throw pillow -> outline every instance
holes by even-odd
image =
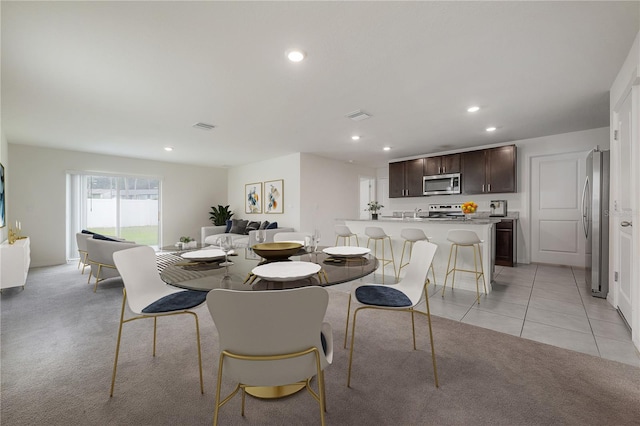
[[[278,224],[277,222],[273,222],[269,224],[266,228],[267,229],[276,229],[278,228]]]
[[[229,218],[226,222],[226,226],[225,233],[229,233],[232,226],[232,220],[230,219]]]
[[[246,228],[245,233],[246,234],[248,235],[250,231],[257,230],[258,230],[260,226],[260,222],[258,221],[249,221]]]
[[[270,222],[268,221],[263,221],[260,225],[259,229],[262,230],[267,229],[268,226]]]
[[[92,238],[95,239],[109,241],[120,241],[100,234],[94,233]]]
[[[236,219],[232,219],[232,225],[230,229],[230,233],[236,234],[240,234],[241,235],[245,233],[245,230],[248,223],[248,220]]]

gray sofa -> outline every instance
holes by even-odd
[[[226,225],[221,225],[219,226],[206,226],[201,228],[201,241],[203,245],[218,245],[218,240],[221,235],[225,234],[226,227]],[[227,235],[232,235],[234,246],[238,248],[246,248],[257,244],[256,237],[257,231],[253,230],[246,235],[244,234],[226,234]],[[292,232],[294,228],[286,228],[266,229],[266,238],[265,242],[273,242],[273,236],[279,232]]]

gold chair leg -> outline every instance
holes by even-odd
[[[99,264],[98,267],[97,275],[96,276],[96,280],[94,286],[94,294],[97,290],[97,286],[100,279],[99,278],[101,273],[102,265],[103,264]]]
[[[187,311],[185,313],[193,315],[195,322],[196,329],[197,345],[198,354],[199,374],[201,394],[204,394],[203,379],[202,365],[201,350],[201,344],[199,326],[199,320],[197,315],[195,312]]]
[[[393,266],[394,272],[393,276],[395,277],[397,275],[396,270],[395,258],[394,258],[392,242],[391,237],[385,237],[388,239],[389,243],[389,248],[391,256],[391,261]]]
[[[477,265],[476,249],[475,245],[472,246],[474,261],[474,268],[475,274],[474,272],[475,278],[476,289],[477,297],[477,304],[481,304],[480,303],[479,282],[478,284],[479,277]]]
[[[351,339],[349,358],[348,367],[348,372],[347,387],[350,387],[350,382],[352,362],[353,354],[355,343],[355,331],[356,319],[358,311],[363,308],[357,308],[354,312],[352,324]]]
[[[219,361],[217,381],[216,387],[215,406],[213,422],[213,426],[217,426],[218,421],[218,417],[220,406],[221,385],[222,377],[222,369],[224,358],[224,353],[221,353],[219,357]],[[244,391],[243,389],[242,402],[242,415],[244,415]]]
[[[125,307],[126,297],[126,291],[123,290],[123,294],[121,314],[120,318],[119,325],[115,355],[114,364],[112,375],[112,379],[110,391],[110,397],[114,396],[113,395],[116,375],[120,344],[121,342],[121,338],[123,323]]]
[[[319,354],[316,353],[317,372],[318,382],[319,403],[320,409],[321,425],[325,426],[326,399],[325,398],[325,389],[324,376],[320,366],[320,361],[318,357]]]
[[[157,328],[157,316],[154,316],[154,321],[153,340],[153,349],[152,356],[155,357],[156,355],[156,346]]]
[[[432,360],[434,375],[434,379],[436,388],[439,388],[439,383],[437,373],[436,359],[435,352],[433,336],[431,319],[430,312],[429,298],[428,294],[426,290],[426,284],[425,287],[425,292],[426,314],[428,319],[428,323],[430,340],[432,356]]]
[[[88,254],[86,251],[84,254],[82,270],[81,274],[83,275],[86,267],[87,267],[88,263]]]
[[[480,261],[480,265],[483,281],[483,283],[485,294],[487,294],[487,290],[485,277],[483,268],[482,257],[480,247],[480,245],[478,245],[478,253]]]
[[[399,279],[399,275],[401,271],[401,270],[404,266],[408,265],[409,261],[405,264],[403,264],[403,262],[405,251],[406,246],[409,241],[407,240],[405,240],[403,244],[402,254],[401,255],[400,266],[397,273],[396,278],[397,282]],[[409,253],[409,260],[411,255]]]
[[[411,316],[412,326],[413,344],[413,349],[416,350],[416,344],[415,325],[414,311],[415,310],[411,309]],[[426,292],[426,289],[425,290]]]
[[[442,293],[442,297],[444,297],[449,274],[451,273],[450,266],[451,259],[453,250],[453,245],[450,246],[450,252],[447,267],[447,271],[445,277],[445,281],[443,285]]]
[[[438,285],[436,283],[436,278],[434,269],[433,264],[433,262],[430,266],[430,269],[432,273],[433,278],[433,282],[434,286]]]
[[[348,331],[350,312],[351,299],[352,297],[350,292],[348,302],[347,314],[345,330],[344,343],[343,348],[345,348],[346,350],[347,340]]]
[[[454,265],[452,279],[451,287],[453,291],[453,289],[455,284],[455,279],[457,268],[458,249],[458,245],[456,243],[455,248],[455,252]]]

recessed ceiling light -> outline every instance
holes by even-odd
[[[479,111],[480,107],[478,106],[472,106],[467,109],[468,112],[475,112]]]
[[[496,127],[487,127],[486,130],[488,132],[492,132],[496,130]]]
[[[291,61],[294,62],[299,62],[303,60],[306,56],[306,54],[304,51],[297,49],[291,49],[293,50],[288,50],[286,53],[287,58]]]
[[[352,138],[352,140],[356,141],[360,139],[360,136],[358,135],[354,135],[350,138]]]
[[[391,147],[387,146],[382,149],[385,151],[387,151],[391,150]]]
[[[169,152],[173,151],[173,147],[168,146],[164,148],[164,150]]]

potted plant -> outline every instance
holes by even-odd
[[[384,206],[382,205],[376,201],[370,201],[367,206],[368,207],[364,210],[370,212],[372,220],[377,220],[378,218],[378,213]]]
[[[234,213],[229,210],[229,205],[224,206],[218,205],[217,207],[213,206],[211,207],[210,218],[214,225],[218,226],[221,225],[226,225],[227,220],[228,220],[232,217]]]

